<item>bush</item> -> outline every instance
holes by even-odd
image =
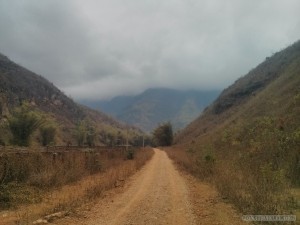
[[[129,149],[127,152],[127,159],[129,160],[133,160],[134,158],[134,150],[133,149]]]
[[[6,185],[4,185],[0,184],[0,200],[1,204],[0,205],[0,209],[3,208],[9,208],[11,205],[10,200],[11,202],[11,193],[10,195],[9,187]]]
[[[0,209],[9,209],[10,207],[14,207],[18,204],[26,204],[37,203],[42,201],[42,196],[40,192],[37,188],[24,185],[14,182],[5,185],[4,184],[0,185]]]
[[[5,141],[0,138],[0,146],[5,146],[6,145]]]

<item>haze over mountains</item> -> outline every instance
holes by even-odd
[[[165,88],[153,88],[147,90],[140,94],[135,96],[122,96],[116,97],[109,101],[81,101],[88,106],[102,111],[111,115],[120,120],[138,127],[147,132],[151,131],[161,123],[166,122],[171,122],[175,130],[181,129],[197,117],[202,111],[207,106],[218,96],[219,91],[198,91],[194,90],[188,91],[177,90]]]

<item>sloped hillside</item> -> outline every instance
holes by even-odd
[[[0,54],[0,119],[3,120],[8,116],[13,109],[21,104],[21,102],[25,101],[29,103],[33,109],[39,110],[54,118],[60,129],[60,136],[58,139],[58,144],[65,144],[69,142],[75,144],[76,142],[74,138],[75,128],[81,121],[88,120],[102,135],[97,138],[97,144],[103,143],[108,136],[115,136],[119,135],[124,136],[128,129],[131,136],[137,135],[140,131],[130,126],[118,122],[103,113],[89,109],[76,103],[68,97],[52,84],[44,78],[18,65],[10,60],[4,55]]]
[[[197,137],[205,134],[217,126],[219,126],[223,123],[227,123],[229,120],[229,116],[235,117],[237,110],[239,114],[241,110],[250,100],[255,101],[260,100],[262,101],[267,98],[264,95],[262,99],[256,95],[263,90],[271,83],[284,74],[293,72],[296,80],[297,76],[297,71],[289,71],[294,66],[293,70],[297,70],[300,51],[300,40],[289,47],[280,52],[276,53],[271,57],[267,57],[264,62],[239,79],[233,84],[224,90],[216,100],[210,106],[206,108],[202,115],[200,116],[181,132],[177,139],[181,143],[193,137]],[[271,113],[276,106],[273,106],[273,108],[265,109],[264,112]],[[284,93],[279,99],[284,99],[284,96],[287,96],[292,93]],[[280,92],[283,87],[278,88],[272,95]],[[255,113],[261,112],[262,108],[256,107]],[[288,97],[283,103],[285,104],[291,101]],[[283,83],[278,86],[287,85]]]
[[[207,108],[203,114],[176,137],[176,150],[169,151],[169,155],[188,170],[202,179],[214,183],[224,197],[233,203],[245,214],[269,214],[273,215],[289,213],[300,213],[299,199],[294,196],[299,196],[300,178],[300,40],[294,44],[268,58],[261,64],[222,92],[215,102]]]
[[[52,84],[42,77],[33,73],[9,60],[6,56],[0,55],[0,74],[1,72],[0,81],[0,88],[3,102],[5,98],[5,103],[7,107],[11,108],[20,104],[23,100],[29,101],[33,104],[35,104],[40,108],[45,111],[61,114],[66,116],[74,121],[80,119],[84,116],[82,109],[66,96],[57,88]]]
[[[120,120],[138,127],[148,132],[152,131],[160,123],[170,121],[173,125],[175,130],[181,129],[197,117],[207,105],[208,105],[216,98],[220,91],[185,91],[163,88],[152,88],[154,89],[149,89],[142,93],[136,96],[127,96],[117,97],[109,101],[83,102],[90,106],[101,110],[112,115]]]

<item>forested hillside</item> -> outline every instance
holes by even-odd
[[[55,140],[56,144],[77,144],[78,140],[78,132],[86,130],[82,133],[93,130],[95,144],[117,144],[117,139],[123,143],[128,129],[131,140],[138,139],[140,131],[131,126],[128,126],[115,120],[101,112],[89,109],[76,103],[43,77],[32,72],[18,65],[5,56],[0,53],[0,102],[1,138],[1,143],[8,145],[10,144],[11,135],[7,127],[7,120],[13,113],[15,108],[19,107],[25,102],[31,110],[36,112],[55,124],[58,134]],[[33,142],[38,143],[37,136]],[[88,134],[81,134],[85,136]]]

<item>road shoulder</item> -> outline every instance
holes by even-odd
[[[187,185],[189,189],[189,197],[191,200],[192,209],[197,220],[199,225],[203,224],[204,225],[237,225],[250,224],[242,221],[241,216],[230,203],[226,203],[220,196],[215,188],[211,184],[205,183],[185,172],[180,172],[185,179]]]

